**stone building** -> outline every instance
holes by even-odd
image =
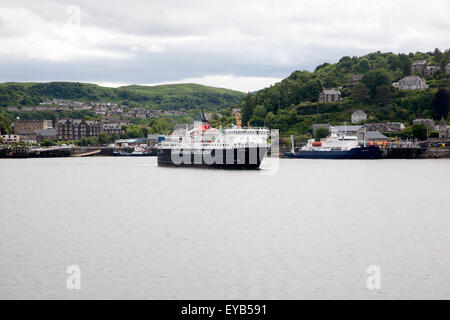
[[[366,140],[369,142],[374,142],[387,141],[388,139],[386,136],[381,133],[377,131],[367,131],[366,134]]]
[[[398,84],[398,89],[401,90],[414,90],[427,89],[428,87],[425,80],[418,76],[407,76],[399,81]]]
[[[19,135],[11,134],[8,134],[4,135],[0,135],[0,137],[4,144],[5,143],[19,143],[21,141],[21,137]]]
[[[450,63],[448,63],[445,68],[445,72],[446,74],[450,74]]]
[[[57,141],[58,139],[58,130],[55,128],[51,128],[53,129],[46,129],[38,130],[37,133],[37,137],[36,141],[39,142],[46,140]]]
[[[389,132],[399,132],[405,129],[405,125],[401,122],[385,122],[381,123],[367,123],[363,125],[366,130],[368,131]]]
[[[354,76],[352,80],[352,85],[354,86],[361,82],[363,77],[363,75],[362,74],[358,74]]]
[[[19,135],[36,135],[37,131],[39,130],[43,130],[53,128],[53,125],[51,120],[24,120],[16,119],[13,124],[14,128],[14,134]]]
[[[364,111],[360,110],[356,110],[358,111],[353,112],[351,116],[351,122],[355,124],[356,123],[358,123],[362,121],[367,120],[367,115]]]
[[[419,60],[414,62],[413,62],[411,66],[411,74],[414,75],[423,75],[424,73],[425,68],[428,64],[428,61],[426,60]]]
[[[439,132],[439,139],[450,139],[450,126],[447,126],[445,119],[444,120],[443,116],[438,126]]]
[[[102,127],[102,131],[108,134],[119,134],[123,133],[122,126],[122,124],[120,123],[103,123]]]
[[[89,121],[77,119],[59,119],[57,122],[58,136],[58,140],[77,140],[86,137],[97,137],[101,131],[102,127],[99,121]]]
[[[357,125],[346,125],[342,126],[332,126],[330,130],[332,134],[335,134],[340,137],[343,136],[354,136],[361,140],[364,140],[365,128],[364,130],[363,126]]]
[[[413,124],[423,124],[427,127],[429,131],[434,131],[435,129],[435,121],[432,119],[414,119],[413,122]]]
[[[319,103],[328,102],[334,102],[341,101],[341,94],[340,90],[334,89],[325,89],[320,93],[319,98]]]
[[[424,70],[424,76],[427,77],[431,77],[435,75],[436,73],[440,71],[440,67],[436,66],[426,66]]]

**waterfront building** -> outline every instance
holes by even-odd
[[[36,135],[36,134],[38,130],[54,128],[51,120],[25,120],[17,119],[13,121],[14,130],[14,134],[19,135]]]
[[[100,122],[96,121],[89,121],[78,119],[59,119],[57,122],[58,136],[58,140],[77,140],[86,137],[97,137],[102,129]]]
[[[346,136],[354,136],[361,140],[364,140],[364,136],[365,130],[363,126],[357,125],[346,125],[342,126],[332,126],[330,130],[331,134],[335,134],[339,137]]]
[[[1,140],[5,143],[9,144],[10,143],[18,143],[22,140],[21,139],[20,135],[11,134],[7,134],[5,135],[0,135]]]
[[[367,115],[364,111],[360,110],[356,110],[358,111],[353,112],[351,116],[351,122],[355,124],[356,123],[358,123],[362,121],[367,120]]]
[[[405,125],[401,122],[385,122],[383,123],[366,123],[362,126],[368,131],[389,132],[399,132],[405,129]]]
[[[434,131],[435,129],[435,121],[432,119],[414,119],[413,122],[413,124],[423,124],[427,127],[429,131]]]
[[[427,89],[428,87],[425,80],[418,76],[407,76],[399,81],[398,84],[398,89],[401,90],[414,90]]]
[[[439,135],[439,139],[450,139],[450,126],[447,126],[445,119],[442,117],[438,126]]]
[[[386,136],[377,131],[367,131],[366,134],[366,141],[371,142],[387,141],[388,139]]]
[[[102,131],[108,134],[119,134],[123,133],[122,126],[122,124],[120,123],[103,123],[102,127]]]
[[[334,102],[341,101],[341,94],[340,90],[334,89],[325,89],[320,93],[319,98],[319,103],[330,102]]]
[[[58,139],[58,131],[56,128],[52,128],[50,129],[41,129],[37,131],[37,136],[36,141],[39,142],[46,140],[57,141]]]

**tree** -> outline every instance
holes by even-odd
[[[392,96],[391,87],[386,85],[381,85],[376,87],[376,94],[375,99],[378,104],[383,106],[390,105],[392,100]]]
[[[362,103],[366,102],[370,97],[369,93],[369,89],[367,87],[364,83],[359,83],[355,85],[352,90],[351,96],[354,101]]]
[[[330,133],[328,128],[324,127],[318,127],[315,132],[314,137],[316,141],[320,141],[320,139],[327,137],[329,134]]]
[[[265,118],[265,122],[266,126],[270,127],[274,127],[273,126],[275,122],[275,116],[272,112],[268,112]]]
[[[45,139],[39,144],[44,147],[55,146],[56,144],[55,142],[47,139]]]
[[[449,96],[448,92],[444,88],[440,88],[436,93],[433,100],[432,105],[433,108],[435,113],[438,120],[442,118],[443,117],[446,119],[448,115],[449,111]]]
[[[371,97],[375,99],[377,87],[383,85],[390,86],[391,84],[391,80],[389,75],[385,70],[381,69],[375,69],[377,70],[372,70],[368,72],[363,76],[362,81],[367,87],[369,89]]]
[[[246,97],[245,100],[242,112],[243,112],[242,117],[242,122],[245,127],[249,121],[253,114],[255,106],[255,103],[251,93],[249,92]]]
[[[411,126],[412,132],[413,137],[414,137],[420,140],[426,140],[427,138],[427,134],[428,130],[426,125],[422,123],[418,123],[420,124],[415,124]]]
[[[103,132],[101,132],[100,134],[99,132],[98,140],[99,144],[103,145],[106,144],[110,143],[111,142],[111,138],[110,137],[107,133]]]
[[[363,59],[361,60],[360,60],[357,66],[357,71],[360,73],[365,73],[369,71],[370,69],[370,64],[368,60],[367,59]]]

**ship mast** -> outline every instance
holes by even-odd
[[[293,154],[295,153],[294,144],[294,136],[292,135],[290,136],[291,140],[291,153]]]

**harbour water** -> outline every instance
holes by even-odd
[[[156,158],[133,158],[96,157],[92,158],[18,159],[0,159],[0,298],[87,299],[131,298],[142,299],[392,299],[450,299],[450,160],[341,160],[280,160],[278,173],[268,176],[264,171],[238,171],[164,168],[156,167]],[[69,290],[66,285],[67,266],[78,265],[81,271],[81,290]],[[381,289],[367,289],[367,268],[373,265],[380,269]]]

